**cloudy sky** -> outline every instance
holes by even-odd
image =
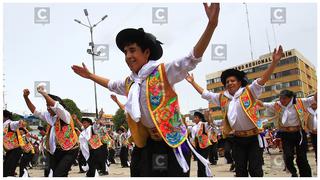
[[[5,101],[8,109],[17,113],[30,114],[22,96],[23,88],[29,88],[31,92],[30,98],[39,109],[45,110],[44,98],[34,97],[34,81],[50,81],[50,92],[64,98],[73,99],[81,110],[95,112],[93,83],[78,76],[71,71],[71,66],[83,62],[92,70],[92,58],[86,51],[90,37],[89,29],[73,21],[77,19],[87,24],[83,9],[87,9],[92,23],[96,23],[105,15],[109,16],[94,29],[94,40],[96,44],[107,44],[109,48],[109,59],[104,61],[96,61],[96,73],[114,80],[122,79],[131,73],[125,63],[124,56],[115,44],[115,37],[120,30],[130,27],[134,28],[143,27],[145,31],[153,33],[163,44],[164,54],[161,60],[166,63],[186,55],[190,52],[202,33],[207,23],[207,19],[202,3],[146,3],[142,4],[134,3],[63,3],[41,4],[30,3],[26,4],[19,3],[11,4],[6,2],[3,6],[3,41],[4,51],[3,56],[4,92]],[[295,48],[301,53],[313,64],[317,67],[317,5],[313,3],[286,3],[278,4],[256,3],[247,3],[253,52],[253,59],[258,59],[260,55],[269,53],[267,35],[271,49],[280,44],[286,49]],[[251,60],[246,11],[244,3],[222,3],[220,13],[219,24],[214,34],[210,44],[203,57],[202,61],[193,72],[196,79],[203,88],[206,84],[205,79],[206,74],[221,70],[247,62]],[[175,86],[179,99],[182,113],[188,113],[189,110],[207,107],[207,102],[200,97],[197,93],[185,80]],[[118,108],[111,100],[109,91],[97,85],[98,109],[103,108],[106,113],[114,113]],[[211,44],[227,44],[227,59],[223,61],[211,60]],[[285,17],[285,24],[271,24],[271,8],[284,8],[285,11],[277,13],[278,17]],[[50,15],[50,22],[46,24],[36,24],[34,20],[46,20]],[[44,8],[49,8],[50,14],[45,11],[36,11]],[[157,20],[164,22],[160,24],[152,21]],[[126,102],[125,98],[121,96],[120,101]],[[157,11],[157,15],[152,13]]]

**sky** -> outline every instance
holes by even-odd
[[[164,53],[160,61],[167,63],[187,55],[195,45],[205,28],[208,21],[202,3],[146,3],[142,4],[134,3],[46,3],[42,4],[32,3],[25,4],[21,3],[3,3],[3,50],[4,98],[8,110],[21,114],[30,114],[22,95],[23,88],[29,88],[31,92],[30,98],[37,108],[42,110],[46,109],[44,98],[34,96],[34,81],[50,81],[50,93],[66,98],[72,99],[82,111],[95,112],[93,82],[79,77],[71,69],[71,65],[84,63],[92,71],[92,60],[90,55],[86,52],[90,38],[89,29],[75,22],[74,18],[88,24],[82,9],[87,9],[92,23],[98,22],[105,15],[109,16],[95,28],[93,37],[96,44],[107,44],[109,48],[109,59],[105,61],[95,61],[96,74],[115,80],[123,79],[131,73],[125,62],[123,53],[118,49],[115,43],[115,37],[120,30],[127,28],[136,28],[143,27],[146,32],[152,32],[163,44]],[[268,43],[273,48],[280,44],[287,50],[295,48],[307,58],[317,68],[317,3],[247,3],[252,45],[253,59],[258,59],[260,55],[269,53]],[[211,73],[225,69],[251,60],[248,26],[245,5],[241,3],[221,3],[220,8],[219,24],[201,61],[193,72],[196,81],[204,88],[206,85],[205,75]],[[209,105],[206,100],[201,99],[200,95],[185,80],[175,85],[175,89],[179,97],[181,112],[185,114],[194,109],[205,108]],[[101,86],[97,86],[98,109],[103,108],[106,113],[114,114],[119,107],[110,99],[111,92]],[[223,61],[211,60],[211,44],[227,44],[227,59]],[[50,24],[35,24],[35,9],[41,7],[48,7],[50,11]],[[275,7],[280,7],[285,9],[286,22],[282,24],[270,24],[271,9]],[[167,21],[161,24],[153,22],[153,18],[157,17],[163,20],[162,8],[167,10]],[[118,97],[122,103],[126,102],[126,97]],[[158,16],[153,15],[153,9],[159,9],[158,11]]]

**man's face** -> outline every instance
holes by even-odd
[[[194,116],[193,122],[197,124],[200,122],[200,118],[198,116]]]
[[[147,49],[143,52],[141,48],[135,43],[134,43],[124,47],[124,51],[125,57],[126,62],[131,71],[132,71],[138,74],[139,71],[142,67],[144,65],[148,62],[148,59],[150,55],[150,51],[151,50]]]
[[[280,96],[280,100],[279,98],[281,104],[284,106],[286,106],[290,103],[291,99],[290,97],[284,96]]]
[[[90,125],[90,123],[86,121],[83,121],[82,124],[84,127],[85,128],[89,127]]]
[[[227,78],[226,81],[226,88],[231,95],[234,95],[241,86],[241,81],[239,81],[235,76],[231,76]]]

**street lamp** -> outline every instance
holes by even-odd
[[[90,54],[91,54],[92,58],[93,68],[93,74],[95,74],[95,59],[94,61],[95,56],[99,56],[101,52],[100,51],[95,53],[94,50],[93,33],[93,28],[95,27],[101,22],[107,18],[107,15],[103,16],[100,21],[99,20],[96,24],[92,25],[91,24],[90,19],[89,21],[88,13],[87,9],[85,9],[83,10],[86,17],[89,25],[87,25],[81,22],[80,20],[74,19],[74,21],[90,29],[91,41],[89,43],[89,47],[90,45],[91,49],[87,49],[87,53]],[[94,81],[94,86],[95,104],[96,117],[98,120],[98,114],[97,101],[96,84]]]

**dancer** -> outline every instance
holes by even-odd
[[[235,163],[236,176],[244,177],[250,175],[259,177],[263,176],[262,166],[263,162],[262,152],[260,148],[263,145],[258,142],[262,142],[260,138],[259,132],[262,132],[262,123],[258,122],[260,120],[258,111],[259,105],[256,100],[262,93],[263,86],[268,80],[283,55],[283,53],[281,45],[277,51],[275,48],[272,56],[272,61],[268,68],[264,73],[261,78],[256,79],[253,83],[249,85],[245,73],[234,69],[229,69],[222,72],[221,77],[221,81],[226,90],[221,93],[213,93],[203,89],[194,80],[193,75],[188,75],[186,79],[198,92],[205,99],[215,104],[220,106],[224,115],[223,128],[223,134],[228,135],[233,130],[235,130],[235,137],[232,152]]]
[[[46,141],[46,145],[49,152],[49,166],[53,173],[53,177],[67,177],[72,165],[74,161],[77,156],[79,149],[78,137],[75,131],[74,127],[74,123],[69,112],[66,109],[66,107],[60,97],[50,94],[46,93],[43,86],[38,86],[37,90],[44,98],[47,104],[47,111],[42,112],[37,109],[30,100],[28,96],[29,96],[30,92],[27,88],[23,90],[23,95],[26,103],[29,109],[35,116],[44,121],[48,123],[47,137]]]
[[[131,131],[134,142],[138,147],[143,148],[141,160],[140,176],[189,176],[190,154],[190,149],[194,150],[188,141],[186,141],[187,132],[180,113],[179,108],[177,95],[173,89],[173,85],[183,80],[189,71],[193,70],[200,61],[203,54],[209,43],[218,22],[219,8],[219,4],[213,4],[209,6],[204,4],[205,11],[209,20],[207,26],[200,39],[189,55],[181,59],[165,64],[159,62],[163,52],[160,41],[155,38],[152,34],[144,32],[143,28],[135,29],[125,29],[119,32],[116,38],[116,42],[119,49],[124,53],[126,62],[132,72],[130,76],[124,80],[120,81],[113,81],[93,74],[84,66],[72,66],[73,71],[83,78],[90,79],[116,93],[129,97],[124,109],[129,113],[128,124]],[[211,175],[208,163],[203,157],[203,162],[206,166],[207,174]],[[166,157],[163,163],[157,163],[154,159]]]

